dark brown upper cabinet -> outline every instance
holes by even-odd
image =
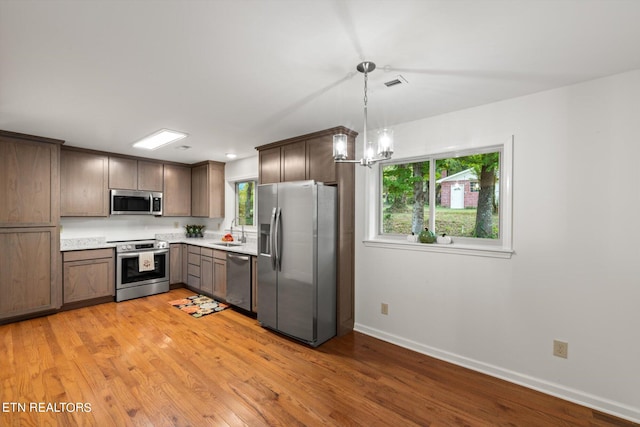
[[[108,156],[83,150],[76,150],[63,147],[60,160],[61,168],[60,180],[61,188],[61,216],[72,216],[107,217],[109,213],[108,172],[109,167]]]
[[[155,162],[145,161],[121,157],[115,157],[109,156],[109,189],[116,189],[139,190],[163,192],[163,164]]]
[[[224,172],[225,164],[213,161],[207,161],[200,164],[194,165],[191,170],[191,215],[195,217],[220,218],[224,218],[225,203]]]
[[[183,166],[170,164],[165,164],[163,172],[164,173],[163,212],[163,216],[191,216],[191,168],[187,166]]]
[[[338,171],[342,165],[334,163],[333,154],[333,135],[337,133],[344,133],[348,135],[349,153],[350,158],[353,158],[355,151],[355,132],[343,127],[338,127],[276,142],[258,147],[259,153],[259,180],[260,184],[306,180],[312,180],[329,184],[336,184],[338,180]]]

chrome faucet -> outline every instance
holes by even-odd
[[[241,224],[241,233],[240,242],[244,244],[247,241],[244,229],[244,224]],[[234,235],[233,234],[233,226],[235,223],[236,227],[238,225],[237,220],[240,218],[236,217],[232,220],[230,227],[230,234]]]

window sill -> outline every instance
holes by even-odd
[[[430,244],[415,243],[401,240],[377,238],[363,241],[364,245],[368,247],[403,250],[444,253],[461,255],[487,257],[493,258],[510,259],[514,251],[510,249],[494,246],[471,245],[459,243],[445,244],[440,244],[436,243]]]

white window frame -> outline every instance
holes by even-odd
[[[245,179],[238,179],[233,181],[234,199],[235,206],[234,213],[234,218],[239,218],[239,201],[238,184],[245,182],[254,182],[253,208],[254,217],[253,220],[254,225],[245,225],[245,229],[252,230],[256,230],[257,212],[257,197],[258,183],[257,179],[253,178],[249,178]],[[239,224],[236,226],[240,226]]]
[[[513,253],[513,238],[512,234],[513,214],[513,135],[499,143],[476,144],[446,149],[442,151],[418,157],[404,158],[395,158],[389,161],[377,163],[366,173],[365,180],[365,209],[367,213],[365,217],[365,246],[417,251],[435,252],[503,258],[510,258]],[[500,237],[496,239],[453,237],[453,244],[425,244],[409,242],[406,235],[388,234],[381,234],[381,226],[383,209],[381,193],[382,183],[382,166],[390,164],[412,163],[418,161],[429,161],[430,175],[430,183],[435,183],[436,161],[441,159],[500,151]],[[429,205],[435,209],[435,191],[429,191]],[[429,215],[429,229],[435,229],[435,215]]]

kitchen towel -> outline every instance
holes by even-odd
[[[154,252],[143,252],[139,254],[139,272],[152,271],[155,269],[154,256]]]

